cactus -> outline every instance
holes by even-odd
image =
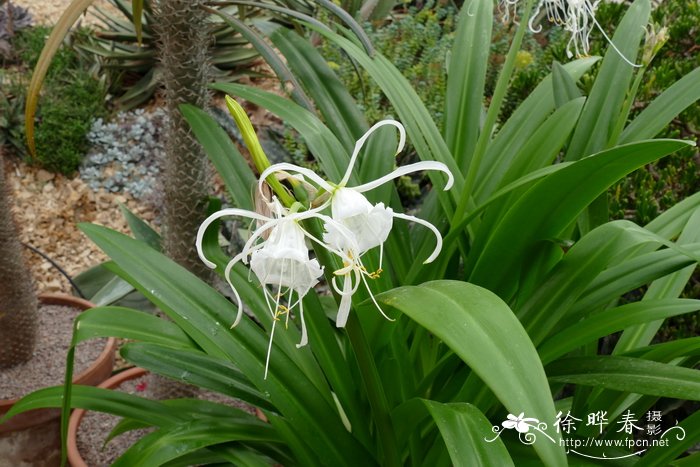
[[[37,315],[37,300],[35,296],[29,271],[25,264],[16,227],[12,218],[11,201],[9,190],[5,183],[4,164],[4,157],[0,146],[0,285],[0,343],[0,369],[8,368],[27,361],[31,358],[35,340]]]

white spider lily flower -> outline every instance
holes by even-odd
[[[360,255],[372,248],[382,244],[386,241],[393,225],[393,209],[385,207],[383,203],[372,205],[363,194],[349,188],[339,188],[334,194],[331,201],[331,217],[336,223],[328,223],[325,226],[327,232],[324,235],[324,241],[339,250],[349,251],[354,250]],[[348,237],[339,232],[336,222],[347,228],[352,235],[355,244],[348,243]]]
[[[508,23],[512,16],[514,20],[516,19],[517,9],[517,4],[519,0],[500,0],[498,4],[498,9],[502,16],[503,23]]]
[[[274,198],[272,204],[272,210],[276,217],[272,218],[250,211],[235,208],[222,210],[209,216],[202,224],[198,231],[196,245],[200,259],[210,268],[216,268],[215,264],[206,258],[203,251],[203,241],[204,233],[211,223],[222,217],[229,216],[247,217],[262,223],[251,235],[240,253],[233,258],[226,266],[224,276],[235,296],[238,309],[232,328],[240,322],[242,315],[242,300],[231,279],[231,271],[238,262],[249,263],[252,271],[262,285],[265,299],[273,321],[265,366],[265,377],[267,376],[269,361],[276,323],[284,315],[286,327],[291,313],[298,305],[302,336],[298,348],[308,344],[308,337],[304,319],[303,298],[310,289],[316,285],[323,273],[323,269],[316,259],[310,259],[306,238],[314,239],[298,224],[301,220],[319,215],[314,210],[298,213],[290,213]],[[257,243],[269,229],[267,240]],[[268,285],[273,288],[274,293],[269,290]],[[294,301],[294,291],[297,297]]]
[[[593,27],[597,28],[608,42],[623,60],[635,68],[640,66],[629,60],[616,46],[596,19],[595,13],[601,0],[539,0],[528,22],[529,29],[536,34],[543,29],[538,22],[541,16],[545,16],[548,21],[558,24],[571,34],[566,50],[568,57],[579,56],[586,56],[590,48],[589,38]],[[512,15],[514,19],[518,0],[500,0],[499,5],[504,22],[508,21]]]
[[[352,187],[347,186],[361,149],[371,134],[382,126],[391,125],[399,130],[399,142],[396,154],[402,151],[406,140],[404,126],[397,121],[388,119],[375,123],[356,143],[344,176],[337,184],[325,180],[312,170],[287,163],[274,164],[260,175],[259,186],[261,193],[264,182],[269,175],[282,171],[298,174],[313,182],[330,194],[329,199],[313,211],[319,211],[331,205],[331,218],[325,221],[325,231],[323,242],[342,258],[344,266],[334,272],[333,285],[334,289],[341,297],[336,323],[337,327],[345,327],[349,313],[352,295],[358,290],[360,283],[364,283],[374,303],[381,313],[388,319],[376,301],[367,282],[367,278],[375,279],[382,273],[383,246],[392,228],[394,218],[404,219],[428,227],[436,235],[436,249],[425,262],[431,262],[436,258],[442,248],[442,239],[440,233],[432,224],[413,216],[397,213],[382,203],[372,205],[362,193],[373,189],[404,175],[425,170],[437,170],[445,173],[449,177],[444,190],[450,189],[453,183],[453,176],[444,163],[430,161],[424,161],[400,167],[386,175],[368,183]],[[362,263],[361,256],[369,250],[378,246],[380,247],[379,269],[374,272],[368,272]],[[340,276],[344,281],[342,287],[338,287],[336,280]]]

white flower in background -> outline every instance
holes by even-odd
[[[424,170],[436,170],[444,172],[448,177],[445,191],[452,186],[453,178],[446,166],[440,162],[424,161],[401,167],[374,181],[354,187],[347,186],[358,156],[362,147],[372,133],[382,126],[391,125],[397,127],[400,136],[397,154],[402,150],[405,144],[405,131],[402,125],[394,120],[383,120],[374,125],[357,141],[347,169],[341,181],[336,184],[327,181],[311,170],[288,163],[275,164],[264,171],[260,176],[259,185],[260,189],[268,176],[282,171],[300,174],[330,194],[329,199],[319,207],[312,210],[317,213],[331,205],[331,218],[323,216],[325,231],[323,242],[313,239],[342,258],[343,267],[335,271],[332,285],[341,298],[336,324],[339,328],[345,326],[350,310],[352,296],[363,282],[377,308],[386,317],[374,298],[366,279],[378,278],[382,271],[383,245],[391,231],[394,217],[421,224],[431,230],[436,235],[436,248],[425,263],[434,261],[442,247],[442,239],[438,230],[428,222],[410,215],[397,213],[382,203],[372,205],[362,193],[373,189],[403,175]],[[379,270],[369,273],[363,264],[361,257],[365,253],[376,246],[380,247]],[[336,280],[339,276],[343,278],[343,286],[338,286]]]
[[[566,50],[569,58],[576,56],[587,56],[590,43],[589,39],[593,26],[597,28],[608,42],[624,61],[635,67],[639,67],[622,54],[595,18],[595,13],[601,0],[539,0],[528,22],[529,29],[536,34],[543,29],[539,23],[541,16],[546,16],[547,20],[561,26],[571,34]],[[499,7],[503,13],[503,20],[508,21],[511,16],[515,17],[518,0],[500,0]]]
[[[210,268],[216,268],[215,264],[206,258],[203,251],[203,238],[206,230],[210,224],[221,217],[234,216],[251,218],[262,224],[251,235],[241,252],[227,264],[224,275],[236,298],[238,310],[237,315],[232,327],[238,324],[242,316],[242,301],[230,277],[232,269],[238,262],[250,263],[250,268],[262,285],[265,299],[273,321],[265,366],[265,378],[268,369],[272,343],[277,322],[284,316],[286,327],[292,310],[298,306],[302,333],[301,340],[297,347],[302,347],[308,343],[306,326],[304,321],[303,298],[309,290],[317,284],[324,271],[316,259],[310,259],[306,238],[313,238],[299,225],[299,221],[317,215],[314,211],[291,213],[274,198],[270,206],[276,217],[272,218],[254,212],[235,208],[222,210],[208,217],[199,228],[196,243],[198,253],[201,260]],[[257,243],[268,230],[267,240]],[[267,287],[272,287],[272,293]]]
[[[514,20],[516,18],[517,8],[517,4],[519,0],[500,0],[498,6],[499,12],[501,13],[503,22],[507,23],[511,20],[511,14]]]

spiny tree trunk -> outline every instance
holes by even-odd
[[[0,146],[0,369],[14,366],[30,359],[33,351],[36,331],[37,307],[37,300],[34,293],[30,274],[22,255],[22,249],[12,216],[9,189],[6,185],[4,169],[4,157]]]
[[[154,12],[159,44],[169,123],[166,133],[166,157],[163,178],[165,199],[163,231],[163,242],[165,253],[176,262],[204,279],[209,277],[210,272],[198,258],[195,247],[197,229],[205,217],[206,199],[208,192],[209,173],[206,155],[192,134],[178,107],[181,103],[189,103],[201,108],[207,108],[210,98],[207,88],[209,81],[209,32],[206,22],[207,14],[199,8],[201,0],[157,0]],[[155,397],[163,399],[193,395],[192,388],[163,378],[157,378],[152,381],[151,391]]]
[[[162,65],[167,107],[170,119],[166,134],[166,158],[164,178],[165,201],[164,226],[164,244],[166,255],[201,277],[207,277],[208,271],[196,254],[195,243],[197,229],[205,217],[206,200],[209,178],[207,158],[203,150],[192,134],[178,107],[181,103],[189,103],[201,108],[208,107],[210,97],[207,89],[210,66],[208,60],[209,32],[205,21],[207,14],[198,7],[201,2],[196,0],[159,0],[156,14],[160,45],[160,58]]]

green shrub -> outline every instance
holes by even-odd
[[[66,174],[74,173],[89,147],[87,136],[92,119],[106,115],[104,85],[92,75],[88,69],[88,64],[70,47],[64,46],[59,50],[48,72],[40,103],[35,137],[37,149],[36,163],[50,171]],[[18,102],[23,102],[27,83],[50,31],[47,27],[41,26],[20,31],[14,42],[15,53],[19,63],[22,85],[14,88],[15,93],[12,98],[14,109]],[[26,153],[26,148],[18,147],[20,142],[24,143],[24,134],[23,119],[13,118],[11,132],[15,137],[12,143],[20,154]]]
[[[442,122],[442,110],[444,106],[444,91],[446,80],[445,59],[452,44],[455,26],[456,12],[452,7],[435,7],[432,1],[420,9],[411,7],[402,12],[397,12],[389,22],[376,28],[370,23],[365,23],[365,29],[377,50],[391,61],[410,81],[438,124]],[[324,43],[322,51],[353,97],[357,100],[367,117],[368,121],[378,121],[392,113],[390,104],[376,83],[369,78],[366,71],[355,69],[338,50],[328,43]]]

